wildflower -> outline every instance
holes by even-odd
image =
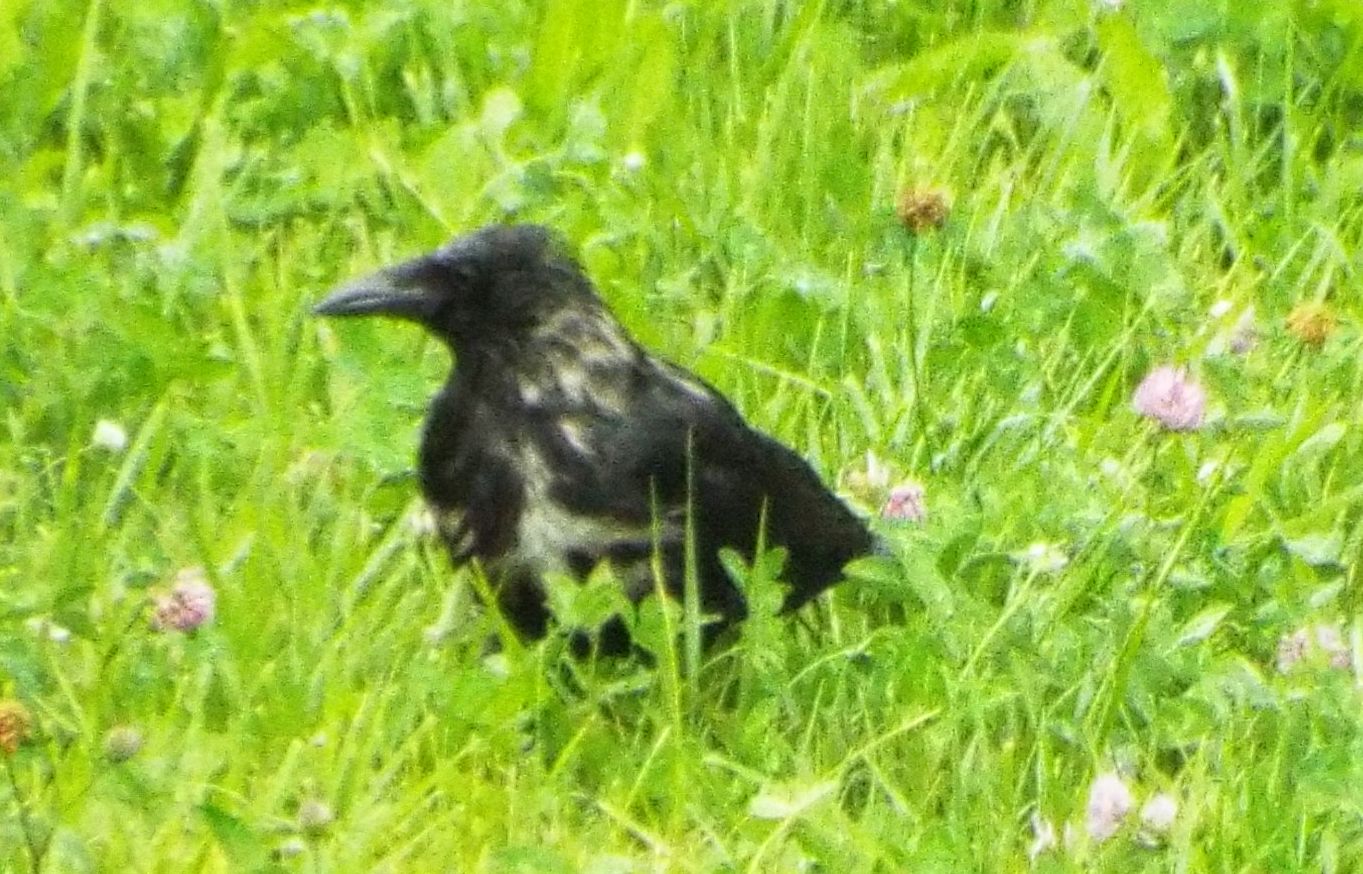
[[[1110,456],[1104,458],[1099,465],[1099,471],[1116,485],[1124,487],[1130,484],[1132,480],[1129,470],[1117,459]]]
[[[139,753],[144,743],[143,733],[133,725],[118,725],[110,729],[106,734],[104,740],[104,748],[106,756],[113,762],[125,762]]]
[[[152,624],[158,630],[193,631],[214,618],[216,596],[201,567],[189,567],[178,572],[169,594],[157,597]]]
[[[30,734],[32,725],[31,717],[27,709],[20,701],[13,699],[0,700],[0,751],[8,755],[13,755]]]
[[[890,520],[923,523],[927,516],[923,486],[914,482],[906,482],[892,489],[881,511],[881,517]]]
[[[434,647],[441,646],[449,637],[454,630],[454,624],[451,618],[443,615],[434,622],[426,626],[422,632],[422,636],[427,645]]]
[[[1251,351],[1257,343],[1258,335],[1255,319],[1255,308],[1251,305],[1241,315],[1231,330],[1228,343],[1228,347],[1233,354],[1244,355]]]
[[[1206,400],[1204,389],[1188,377],[1185,370],[1166,365],[1157,368],[1147,375],[1138,386],[1133,397],[1133,407],[1140,414],[1154,419],[1167,429],[1177,431],[1195,430],[1202,425]]]
[[[1031,825],[1034,837],[1033,841],[1028,850],[1028,857],[1032,862],[1039,856],[1057,846],[1056,832],[1053,823],[1041,816],[1038,811],[1034,811],[1031,816]]]
[[[634,173],[644,168],[647,162],[646,156],[641,152],[637,150],[632,150],[624,155],[621,159],[621,168],[627,172]]]
[[[901,193],[897,205],[897,215],[903,225],[912,233],[916,235],[932,230],[941,228],[945,223],[950,211],[950,206],[947,195],[943,190],[935,188],[908,188]]]
[[[1289,672],[1305,659],[1310,639],[1309,634],[1306,629],[1300,629],[1291,634],[1283,636],[1278,642],[1276,656],[1276,666],[1279,672],[1285,674]]]
[[[767,820],[786,820],[799,816],[836,792],[837,781],[828,780],[810,784],[778,784],[765,787],[752,797],[748,806],[748,815],[756,819]]]
[[[1280,639],[1277,649],[1276,666],[1280,673],[1287,674],[1304,661],[1320,657],[1333,669],[1348,670],[1353,664],[1349,645],[1345,641],[1339,626],[1332,624],[1318,624],[1302,628]]]
[[[1106,841],[1117,833],[1131,809],[1133,801],[1130,791],[1118,775],[1109,772],[1098,776],[1092,785],[1086,810],[1087,816],[1086,823],[1089,836],[1094,840],[1100,842]]]
[[[502,681],[511,675],[511,664],[504,653],[497,652],[486,655],[482,661],[484,670],[493,677]]]
[[[1147,800],[1140,812],[1140,818],[1143,829],[1149,836],[1157,838],[1166,834],[1170,831],[1175,823],[1178,811],[1178,802],[1173,796],[1167,793],[1159,793]]]
[[[1052,544],[1039,541],[1029,545],[1026,549],[1013,553],[1011,557],[1014,561],[1027,567],[1029,571],[1036,573],[1056,573],[1064,569],[1068,564],[1068,555],[1060,548]]]
[[[1352,660],[1349,645],[1344,641],[1339,625],[1328,624],[1315,626],[1316,643],[1321,653],[1327,657],[1330,667],[1342,670],[1347,670],[1352,666]]]
[[[1302,302],[1293,308],[1286,320],[1287,331],[1301,341],[1313,346],[1321,346],[1335,329],[1336,321],[1332,311],[1324,302]]]
[[[845,482],[848,490],[858,495],[863,496],[882,492],[889,487],[891,473],[887,464],[872,450],[868,449],[865,455],[865,468],[849,470],[845,475]]]
[[[412,508],[403,519],[408,532],[415,538],[422,539],[433,536],[438,532],[438,528],[436,516],[428,507],[422,505]]]
[[[26,619],[24,624],[26,629],[35,636],[46,637],[54,643],[61,644],[69,643],[71,636],[71,631],[47,618],[38,616],[34,616]]]
[[[1230,300],[1219,300],[1208,312],[1212,319],[1221,323],[1205,349],[1208,358],[1226,354],[1247,355],[1259,341],[1255,318],[1256,312],[1253,305],[1246,306],[1231,324],[1226,324],[1225,318],[1231,312],[1233,305]]]
[[[303,832],[314,835],[322,833],[331,825],[335,818],[334,810],[324,801],[309,798],[300,805],[297,816],[299,827]]]
[[[283,841],[275,848],[274,853],[275,858],[279,860],[294,858],[300,856],[307,851],[307,845],[302,839],[296,836],[291,836]]]
[[[128,436],[126,430],[119,423],[109,420],[102,419],[96,422],[91,438],[91,446],[116,454],[125,450],[128,444]]]

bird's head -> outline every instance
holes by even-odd
[[[456,347],[514,340],[529,333],[563,307],[600,306],[590,284],[555,234],[539,225],[492,225],[455,239],[431,253],[386,268],[340,286],[313,309],[316,314],[330,316],[383,315],[417,322]]]

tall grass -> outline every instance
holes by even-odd
[[[1363,12],[1350,0],[1249,5],[1185,2],[843,2],[239,4],[9,1],[0,11],[0,569],[0,697],[23,704],[32,725],[0,778],[0,857],[6,870],[419,871],[1350,870],[1363,855],[1358,679],[1317,642],[1291,667],[1283,643],[1335,628],[1357,664],[1362,451],[1358,284],[1363,208]],[[757,609],[735,645],[689,662],[572,661],[562,638],[485,654],[495,623],[421,528],[411,467],[421,410],[450,364],[443,349],[401,326],[316,324],[307,308],[334,281],[499,219],[549,222],[570,238],[615,311],[650,348],[697,370],[875,514],[885,487],[854,485],[868,450],[927,491],[926,523],[878,523],[893,546],[799,620],[777,619],[779,555],[739,569]],[[1163,362],[1184,364],[1212,398],[1204,427],[1166,434],[1129,408],[1137,380]],[[1166,791],[1180,803],[1172,831],[1144,841],[1135,811],[1111,841],[1085,836],[1090,783],[1110,771],[1143,800]],[[151,629],[148,607],[181,569],[200,566],[218,594],[215,620],[189,635]],[[913,236],[894,214],[902,192],[947,191],[946,225]],[[1322,344],[1286,329],[1289,311],[1314,301],[1333,316]],[[634,620],[645,638],[670,646],[664,605],[648,603]],[[1072,837],[1030,860],[1035,818]],[[1258,343],[1242,355],[1229,337],[1250,307]],[[116,725],[144,739],[130,754],[105,742]]]

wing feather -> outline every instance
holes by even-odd
[[[786,609],[795,609],[841,578],[842,567],[852,558],[871,550],[872,536],[861,520],[827,488],[809,464],[784,444],[750,427],[731,404],[707,383],[679,368],[648,361],[653,370],[640,376],[630,404],[624,410],[588,412],[571,428],[573,439],[553,441],[558,477],[552,496],[577,512],[606,516],[637,525],[648,525],[656,513],[668,526],[668,546],[675,547],[685,524],[690,480],[695,514],[702,602],[733,620],[746,614],[743,600],[719,562],[717,552],[726,545],[751,558],[759,538],[759,523],[765,512],[767,544],[783,546],[788,551]],[[679,591],[683,569],[669,566],[669,582]],[[680,549],[668,552],[680,562]]]

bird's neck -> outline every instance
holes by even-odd
[[[533,408],[573,409],[622,405],[643,353],[611,318],[603,313],[574,312],[555,317],[514,339],[469,344],[458,353],[452,388],[461,395],[465,390],[485,401],[496,399],[510,405]]]

